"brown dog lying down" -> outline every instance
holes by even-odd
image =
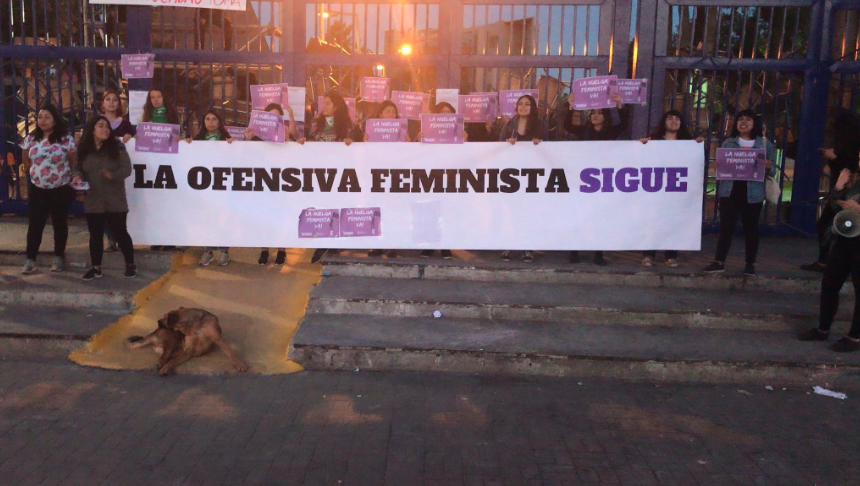
[[[125,342],[125,346],[130,349],[137,349],[152,344],[156,352],[160,354],[158,369],[158,373],[163,376],[169,373],[177,366],[192,358],[201,356],[209,352],[215,344],[229,357],[237,371],[243,372],[247,370],[247,366],[237,353],[222,339],[218,318],[209,312],[202,309],[180,307],[179,309],[168,312],[164,317],[158,321],[158,329],[144,337],[138,336],[129,337]]]

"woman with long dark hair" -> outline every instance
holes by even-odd
[[[109,121],[111,129],[111,136],[120,139],[123,143],[127,143],[136,133],[136,128],[131,123],[123,109],[121,100],[117,92],[113,90],[107,90],[102,94],[99,112]]]
[[[658,126],[646,137],[639,140],[644,144],[651,140],[693,140],[693,137],[689,129],[686,121],[682,113],[673,109],[664,113]],[[677,259],[678,255],[678,250],[664,250],[664,261],[666,265],[672,268],[678,267]],[[643,252],[642,266],[651,267],[656,256],[656,251],[652,250]],[[694,139],[700,143],[705,139],[701,137]]]
[[[89,247],[91,267],[83,276],[83,280],[91,280],[102,276],[103,239],[105,227],[109,226],[116,237],[119,248],[125,260],[125,278],[132,278],[137,275],[134,260],[133,244],[126,226],[127,215],[129,210],[125,190],[125,179],[129,177],[132,171],[130,159],[124,145],[111,135],[109,120],[103,116],[97,116],[90,120],[85,127],[79,146],[80,169],[74,175],[75,182],[86,181],[89,185],[84,202],[85,215],[90,236]]]
[[[162,91],[158,89],[151,89],[148,91],[141,122],[147,122],[158,123],[181,124],[179,115],[177,111],[172,105],[168,103]]]
[[[744,181],[720,180],[716,186],[719,199],[719,213],[720,229],[714,262],[702,270],[708,274],[722,273],[725,269],[725,260],[728,254],[736,224],[739,218],[742,220],[745,238],[745,255],[746,263],[743,274],[750,276],[755,275],[755,264],[759,244],[758,231],[758,224],[765,197],[765,181]],[[771,176],[776,173],[774,145],[762,136],[761,121],[754,111],[747,109],[738,113],[733,124],[731,135],[720,147],[727,148],[766,149],[765,169]]]
[[[26,259],[22,270],[22,274],[30,274],[36,270],[36,259],[42,240],[43,231],[49,217],[51,218],[54,236],[54,256],[51,268],[51,272],[61,272],[65,267],[64,255],[68,237],[68,211],[75,198],[75,192],[70,185],[72,178],[72,167],[77,164],[75,141],[59,111],[52,104],[47,104],[38,111],[35,127],[21,144],[24,165],[30,175],[28,207],[29,221],[27,236]]]
[[[629,114],[622,104],[620,94],[616,94],[610,99],[617,104],[612,108],[593,109],[586,115],[584,124],[573,124],[573,116],[575,111],[574,104],[574,96],[572,92],[568,99],[570,108],[563,124],[565,130],[577,137],[581,141],[608,141],[615,140],[626,131],[629,123]],[[603,251],[594,251],[594,265],[603,266],[608,264],[604,257]],[[574,264],[580,262],[579,251],[571,251],[569,255],[569,262]],[[618,124],[612,125],[613,113],[617,114]]]

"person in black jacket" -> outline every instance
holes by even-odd
[[[626,131],[629,123],[629,116],[627,110],[623,109],[620,94],[617,93],[610,99],[616,103],[616,107],[591,110],[585,118],[585,124],[573,124],[574,106],[574,97],[572,92],[568,99],[570,106],[570,110],[564,120],[564,129],[575,136],[581,141],[608,141],[615,140]],[[608,264],[603,255],[603,251],[594,251],[594,264],[604,266]],[[580,263],[579,251],[571,251],[569,257],[570,263]],[[617,115],[618,124],[612,125],[613,115]]]

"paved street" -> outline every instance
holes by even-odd
[[[380,485],[759,485],[860,485],[857,395],[843,401],[808,393],[812,390],[726,386],[687,386],[581,381],[574,379],[481,377],[469,375],[418,373],[308,372],[289,375],[178,375],[162,379],[149,372],[98,370],[48,358],[3,362],[0,371],[0,483],[6,485]]]

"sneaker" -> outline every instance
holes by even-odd
[[[126,264],[126,266],[124,274],[124,278],[133,278],[137,276],[136,268],[136,264],[130,263],[132,264]],[[99,272],[99,277],[101,276],[101,272]]]
[[[318,249],[316,250],[315,250],[311,259],[311,263],[318,263],[324,258],[328,251],[327,249]]]
[[[26,274],[25,275],[33,273],[36,269],[36,261],[32,259],[26,259],[22,269],[22,274]]]
[[[262,250],[260,254],[258,261],[259,266],[260,265],[267,265],[269,256],[269,254],[268,250]]]
[[[285,264],[286,256],[286,255],[285,251],[278,251],[275,262],[274,261],[274,266],[279,267]],[[228,256],[228,260],[229,262],[229,258]],[[224,264],[226,265],[226,261]]]
[[[501,257],[502,261],[509,262],[511,259],[511,254],[510,250],[506,250],[502,252]]]
[[[754,264],[748,263],[747,263],[744,268],[743,275],[750,276],[755,276],[756,273]]]
[[[389,250],[386,256],[388,258],[397,258],[398,255],[396,250]]]
[[[100,278],[102,277],[102,273],[100,269],[92,268],[86,272],[82,277],[83,280],[88,281],[92,280],[95,278]]]
[[[569,263],[572,264],[576,264],[580,263],[580,256],[578,251],[570,251],[569,254]]]
[[[229,252],[227,251],[221,251],[218,258],[217,263],[218,266],[225,266],[229,263],[230,259]]]
[[[831,346],[830,350],[837,352],[852,352],[860,350],[860,339],[852,338],[848,336],[844,336]]]
[[[608,263],[605,259],[601,253],[595,253],[594,258],[594,264],[598,266],[606,266],[609,264]]]
[[[825,264],[820,262],[816,261],[810,264],[804,264],[800,265],[800,269],[813,272],[823,273],[825,269]]]
[[[52,272],[61,272],[64,270],[65,264],[64,258],[61,256],[54,256],[50,270]]]
[[[452,252],[449,250],[441,250],[441,257],[446,260],[451,260],[452,258]]]
[[[672,268],[676,268],[680,265],[679,264],[676,259],[666,259],[665,263],[668,267]]]
[[[377,257],[382,255],[383,253],[383,251],[378,249],[372,249],[374,250],[370,250],[367,252],[367,256],[372,257]]]
[[[726,270],[724,264],[716,261],[713,261],[709,266],[705,267],[702,271],[706,274],[713,274],[722,273]]]
[[[213,252],[211,251],[205,251],[201,256],[200,260],[198,264],[200,266],[205,267],[209,265],[212,261],[214,258]]]
[[[419,256],[422,258],[430,258],[433,254],[433,250],[424,250],[423,252],[422,250]]]
[[[816,341],[827,341],[829,338],[829,331],[822,331],[817,328],[812,328],[808,330],[797,334],[797,339],[801,341],[807,341],[805,342]]]
[[[528,263],[530,263],[534,262],[534,257],[531,251],[524,251],[523,254],[523,262]]]
[[[651,258],[649,257],[644,257],[641,263],[642,266],[647,267],[651,267],[653,266],[653,262]]]
[[[119,250],[118,246],[116,242],[109,242],[109,244],[104,248],[104,252],[107,253],[111,253],[116,252]]]

